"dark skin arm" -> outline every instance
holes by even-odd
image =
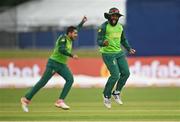
[[[136,52],[136,50],[132,48],[131,47],[128,42],[126,38],[125,37],[124,32],[122,32],[121,39],[121,44],[125,47],[129,54],[135,54]]]

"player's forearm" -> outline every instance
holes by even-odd
[[[81,31],[80,30],[83,26],[84,22],[82,20],[78,25],[77,27],[76,25],[77,31]]]
[[[65,48],[61,47],[60,46],[59,51],[60,53],[67,56],[72,57],[73,57],[73,54],[69,53]]]
[[[122,32],[121,39],[121,44],[125,47],[128,52],[131,48],[130,44],[129,44],[127,39],[125,37],[124,32]]]
[[[128,42],[129,41],[125,39],[121,41],[121,44],[125,47],[127,51],[130,51],[131,47]]]
[[[102,47],[103,45],[103,41],[102,40],[98,40],[98,45]]]
[[[97,42],[98,45],[102,47],[103,45],[104,47],[103,43],[104,41],[102,37],[98,37]]]

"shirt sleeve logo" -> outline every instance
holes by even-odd
[[[65,42],[65,39],[61,39],[61,42]]]
[[[100,27],[98,30],[98,32],[101,32],[102,31]]]

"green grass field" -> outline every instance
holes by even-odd
[[[73,88],[72,89],[66,100],[67,104],[71,106],[71,110],[64,110],[54,107],[54,102],[59,95],[60,90],[57,88],[46,89],[42,89],[33,99],[32,103],[29,107],[31,112],[27,113],[22,112],[20,104],[20,97],[26,93],[28,89],[0,89],[0,121],[41,121],[45,122],[60,121],[142,121],[149,121],[147,122],[154,121],[164,121],[169,122],[176,121],[176,122],[180,121],[180,88],[176,87],[171,88],[165,87],[167,88],[157,88],[159,87],[151,88],[132,88],[128,87],[123,90],[122,96],[124,103],[122,106],[118,105],[112,100],[112,109],[109,110],[104,107],[102,101],[102,88],[89,88],[85,89]]]

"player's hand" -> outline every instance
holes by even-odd
[[[82,20],[83,24],[84,23],[87,21],[87,17],[85,15]]]
[[[109,43],[106,39],[103,43],[103,46],[108,46],[109,44]]]
[[[78,59],[78,57],[75,53],[72,57],[74,59]]]
[[[136,50],[131,48],[129,51],[129,54],[135,54],[136,52]]]

